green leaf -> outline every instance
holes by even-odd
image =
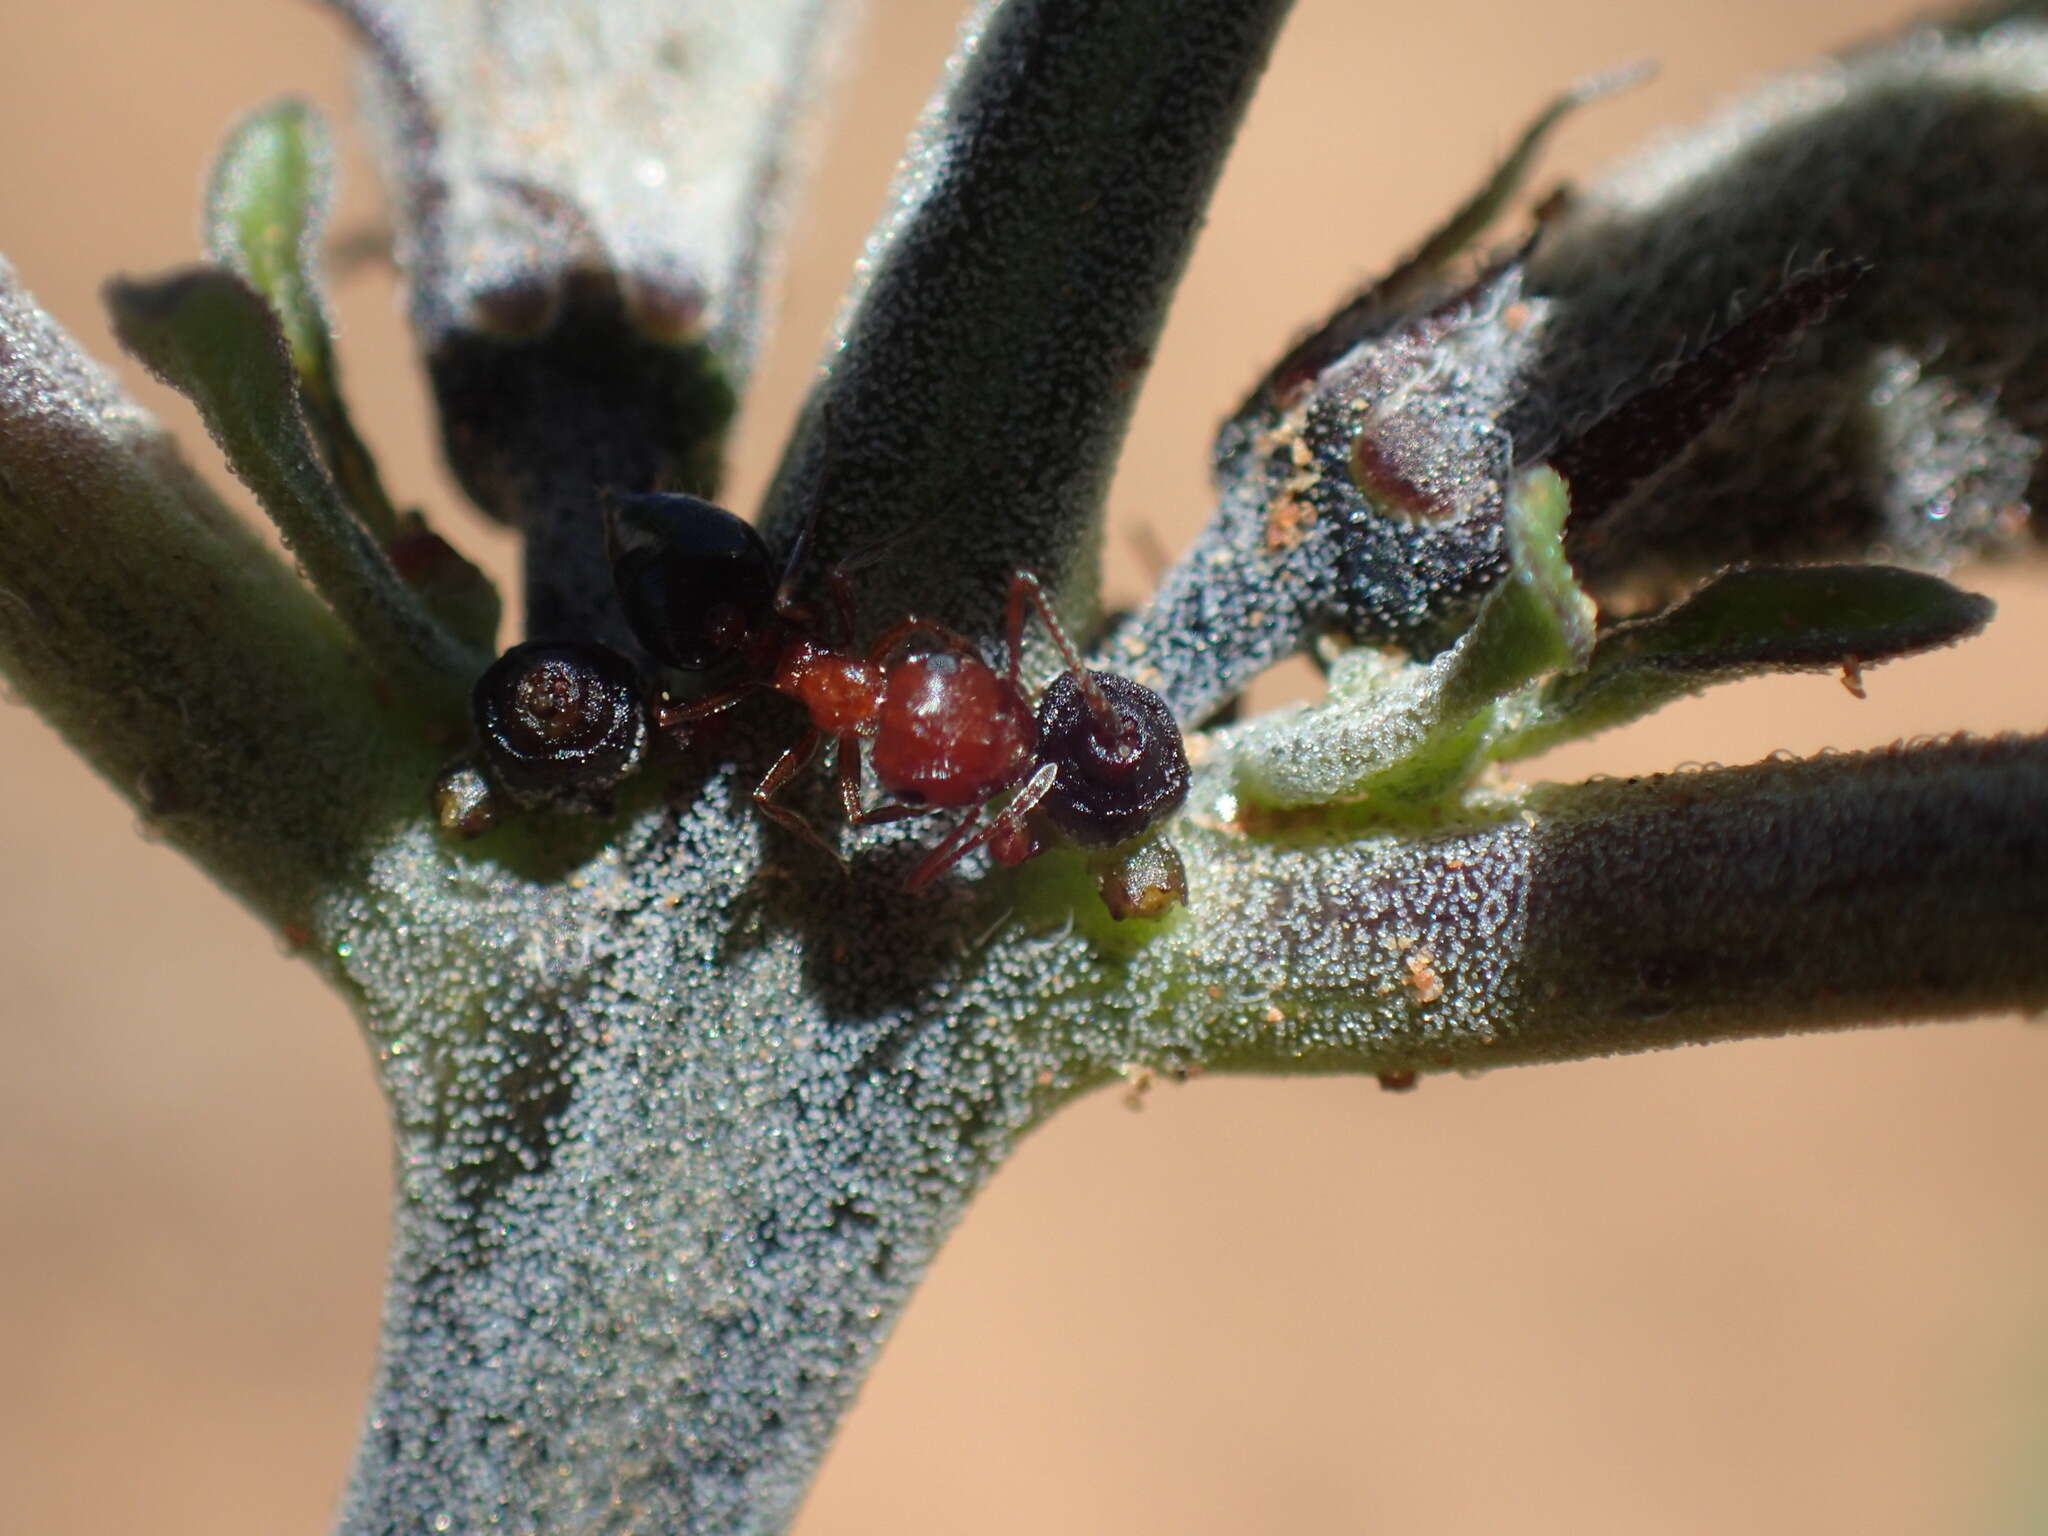
[[[1455,707],[1476,711],[1544,673],[1575,670],[1585,664],[1593,646],[1595,610],[1577,583],[1563,548],[1563,531],[1570,508],[1565,484],[1551,468],[1541,466],[1525,474],[1508,491],[1505,523],[1511,570],[1483,605],[1471,631],[1452,652],[1459,657]]]
[[[342,397],[327,316],[318,281],[319,244],[332,182],[332,153],[325,125],[309,102],[290,97],[250,112],[231,132],[212,168],[206,198],[206,243],[213,258],[241,276],[271,305],[302,388],[305,414],[345,500],[380,540],[390,541],[398,533],[398,517],[382,485],[373,459],[352,426]]]
[[[346,506],[313,444],[301,406],[300,388],[278,323],[268,304],[238,276],[216,267],[196,267],[147,282],[114,281],[106,293],[118,338],[156,374],[196,404],[235,473],[247,483],[277,524],[308,578],[392,680],[434,710],[455,712],[484,658],[452,636],[401,579],[387,555]]]
[[[155,421],[41,309],[0,259],[0,670],[10,695],[40,712],[135,806],[150,834],[178,846],[275,924],[305,925],[321,892],[352,876],[382,824],[414,807],[441,754],[403,720],[332,614],[246,520],[218,500]]]
[[[1846,669],[1853,678],[1864,666],[1959,641],[1981,630],[1993,614],[1992,602],[1925,573],[1873,565],[1750,568],[1723,573],[1670,611],[1614,628],[1599,640],[1584,671],[1555,678],[1533,699],[1527,720],[1495,744],[1493,757],[1518,758],[1637,718],[1676,698],[1719,683],[1773,671]]]
[[[206,195],[206,244],[217,260],[235,270],[269,301],[278,318],[296,370],[310,385],[331,375],[329,327],[313,273],[317,244],[331,182],[331,152],[324,125],[308,102],[289,97],[256,110],[233,127],[212,168]]]

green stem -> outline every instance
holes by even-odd
[[[1952,743],[1613,782],[1540,786],[1443,817],[1435,828],[1374,828],[1340,808],[1221,820],[1232,802],[1200,799],[1179,835],[1193,890],[1186,919],[1137,952],[1115,997],[1131,1016],[1127,1034],[1095,1034],[1074,1044],[1099,1070],[1127,1061],[1265,1070],[1432,1071],[1563,1060],[1701,1041],[2048,1007],[2048,948],[2038,942],[2048,903],[2048,737]]]

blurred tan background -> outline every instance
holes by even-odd
[[[1998,1019],[1432,1081],[1398,1099],[1365,1082],[1208,1081],[1155,1091],[1141,1114],[1105,1094],[1057,1118],[996,1181],[938,1264],[851,1420],[800,1523],[801,1532],[2010,1532],[2048,1528],[2048,1139],[2038,1113],[2048,1036]],[[0,1531],[238,1535],[323,1529],[342,1485],[373,1355],[387,1189],[380,1107],[349,1019],[309,973],[177,858],[137,837],[132,816],[23,710],[0,711],[0,1040]],[[1683,3],[1302,0],[1221,192],[1144,400],[1114,504],[1112,597],[1143,591],[1142,529],[1176,549],[1202,517],[1208,427],[1301,323],[1411,242],[1479,177],[1545,97],[1576,76],[1652,56],[1660,79],[1571,123],[1548,170],[1583,171],[1755,76],[1899,19],[1892,0],[1687,0]],[[293,0],[77,0],[59,7],[0,0],[0,250],[92,350],[113,357],[95,295],[103,276],[190,258],[202,168],[233,115],[288,88],[344,110],[348,69],[338,27]],[[1825,677],[1749,686],[1547,764],[1559,776],[1882,742],[1913,732],[2038,727],[2044,606],[2018,573],[1979,582],[2003,603],[1990,635],[1960,651],[1875,672],[1865,705]],[[752,503],[909,123],[952,37],[952,0],[885,0],[856,51],[789,266],[781,321],[744,426],[731,499]],[[431,505],[465,546],[508,568],[509,541],[463,517],[433,452],[388,273],[365,269],[337,292],[348,386],[395,489]],[[338,231],[374,227],[373,188],[353,161]],[[122,368],[182,434],[193,417]],[[1349,205],[1328,206],[1331,164],[1352,167]]]

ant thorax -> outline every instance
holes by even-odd
[[[873,736],[884,697],[884,676],[880,667],[837,651],[807,636],[798,635],[787,644],[775,664],[771,687],[805,705],[814,730],[837,737],[848,733]]]

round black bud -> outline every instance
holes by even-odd
[[[638,768],[648,744],[648,728],[636,669],[624,657],[600,644],[570,641],[538,641],[514,646],[485,671],[472,693],[472,715],[490,779],[520,806],[601,812],[608,809],[611,791]]]
[[[741,662],[773,614],[778,571],[766,544],[750,525],[722,507],[682,493],[613,496],[606,504],[607,539],[613,579],[629,627],[651,656],[665,665],[690,673],[715,674]]]
[[[1071,672],[1059,675],[1046,689],[1037,708],[1040,759],[1057,764],[1057,778],[1035,810],[1074,842],[1087,847],[1109,847],[1137,837],[1179,808],[1188,792],[1189,768],[1181,733],[1164,701],[1153,691],[1123,676],[1098,671],[1087,674],[1107,713],[1093,703]]]

